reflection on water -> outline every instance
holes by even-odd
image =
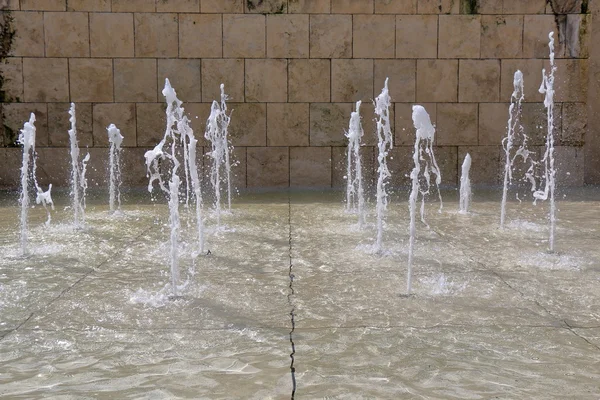
[[[547,205],[509,202],[507,228],[499,229],[499,192],[476,193],[471,215],[460,215],[450,193],[443,214],[429,213],[430,230],[420,227],[415,250],[413,296],[405,297],[408,235],[408,208],[405,195],[390,202],[383,255],[369,252],[376,236],[373,213],[365,230],[354,229],[356,217],[344,211],[340,193],[254,193],[238,199],[231,213],[221,216],[227,229],[211,232],[207,239],[208,256],[193,257],[194,226],[185,220],[195,218],[182,210],[181,270],[183,286],[180,298],[170,299],[168,263],[168,213],[165,206],[137,200],[131,192],[120,216],[112,218],[100,201],[90,200],[85,229],[73,230],[60,204],[51,228],[45,229],[43,208],[31,209],[31,256],[24,258],[18,255],[17,207],[7,197],[0,201],[0,398],[242,398],[263,399],[296,398],[529,398],[597,398],[600,388],[600,319],[598,289],[600,282],[600,213],[599,190],[572,194],[558,203],[557,254],[547,253]]]

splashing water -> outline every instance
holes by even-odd
[[[121,146],[123,139],[119,129],[112,123],[107,129],[109,144],[110,142],[109,155],[109,204],[110,212],[113,213],[120,210],[121,204],[120,188],[121,182],[121,168],[120,164],[121,150]]]
[[[79,161],[80,151],[77,140],[76,119],[76,111],[75,104],[72,102],[69,111],[71,128],[68,132],[70,140],[71,170],[71,200],[74,216],[73,224],[75,228],[81,228],[85,220],[85,212],[86,202],[85,198],[87,186],[87,182],[85,175],[88,162],[91,154],[87,153],[85,157],[81,162]]]
[[[348,139],[347,158],[347,186],[346,207],[347,211],[356,211],[358,215],[358,222],[359,228],[362,228],[365,222],[365,204],[362,171],[360,148],[361,143],[361,139],[364,133],[361,123],[360,110],[361,101],[357,101],[355,111],[351,113],[349,128],[345,135]]]
[[[462,167],[460,191],[459,206],[459,212],[463,214],[467,214],[468,212],[472,196],[470,179],[469,174],[471,166],[471,156],[467,153],[463,162]]]
[[[377,201],[376,209],[377,217],[377,234],[375,246],[375,251],[380,252],[383,250],[383,230],[385,215],[388,203],[386,186],[391,175],[387,165],[387,157],[389,152],[393,147],[392,133],[390,126],[389,108],[391,104],[391,100],[388,89],[388,78],[386,78],[383,90],[380,95],[376,98],[374,103],[377,120],[376,124],[378,140],[378,162]]]

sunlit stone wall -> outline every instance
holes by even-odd
[[[436,150],[445,184],[457,184],[460,162],[468,151],[473,159],[472,182],[497,185],[502,162],[500,142],[505,132],[514,70],[524,71],[526,92],[523,124],[536,151],[542,151],[546,129],[542,95],[538,93],[543,66],[548,65],[547,33],[553,29],[557,38],[556,130],[559,185],[582,185],[584,181],[600,183],[600,116],[597,107],[600,101],[599,32],[592,29],[592,17],[599,5],[587,0],[391,0],[2,0],[1,82],[0,187],[17,187],[19,149],[14,147],[15,138],[30,112],[37,114],[39,164],[43,183],[66,184],[68,175],[68,102],[76,102],[80,145],[89,147],[94,168],[90,172],[92,184],[105,185],[108,145],[106,127],[115,122],[125,137],[125,184],[139,186],[146,184],[142,153],[160,140],[164,131],[164,106],[161,90],[165,77],[169,77],[191,116],[194,130],[203,132],[211,101],[218,96],[221,81],[231,97],[232,118],[231,135],[237,161],[236,182],[239,187],[335,187],[343,185],[345,142],[344,134],[354,101],[363,100],[364,154],[369,176],[374,176],[376,139],[372,100],[380,92],[386,76],[390,78],[395,145],[390,163],[394,185],[406,184],[414,135],[410,114],[412,104],[424,104],[437,126]],[[592,89],[588,94],[588,76],[593,76]]]

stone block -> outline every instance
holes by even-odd
[[[71,128],[69,111],[71,106],[70,103],[50,103],[48,106],[48,145],[54,147],[70,147],[70,140],[68,132]],[[90,147],[94,145],[92,131],[92,103],[77,103],[75,108],[76,116],[76,120],[77,140],[80,147]]]
[[[289,187],[289,147],[249,147],[247,150],[247,187],[258,187],[262,188],[275,187]]]
[[[460,2],[453,0],[417,0],[417,10],[418,14],[458,14],[460,10]]]
[[[510,101],[514,88],[514,73],[519,69],[523,74],[525,93],[525,102],[536,102],[543,101],[543,96],[538,91],[542,76],[541,73],[543,65],[542,60],[536,59],[526,59],[516,60],[505,59],[501,61],[501,76],[500,97],[502,101]]]
[[[380,14],[416,14],[417,10],[417,0],[375,0],[375,13]]]
[[[231,153],[231,158],[232,166],[231,175],[233,190],[234,194],[237,190],[242,189],[247,187],[247,183],[246,179],[247,175],[247,147],[234,147]]]
[[[68,77],[69,73],[67,59],[51,58],[23,58],[23,100],[27,102],[69,102],[69,92]]]
[[[480,50],[481,16],[475,15],[441,15],[439,18],[439,45],[438,58],[480,58]]]
[[[587,14],[570,14],[566,16],[565,43],[565,57],[576,58],[588,58],[589,54],[591,35],[591,15]]]
[[[247,102],[287,102],[287,60],[283,59],[247,59],[245,62],[245,93]]]
[[[122,168],[122,186],[130,188],[142,188],[146,190],[148,183],[148,178],[146,175],[146,170],[144,154],[150,148],[124,148],[121,159],[123,163]]]
[[[183,58],[218,58],[222,57],[222,19],[220,14],[180,14],[179,19],[179,56]]]
[[[330,0],[288,0],[288,13],[304,13],[313,14],[311,13],[320,14],[327,14],[331,12]]]
[[[332,61],[332,102],[354,102],[358,100],[368,101],[374,98],[373,77],[373,60],[369,59],[337,59]]]
[[[287,0],[245,0],[245,12],[248,13],[275,14],[283,14],[287,13]]]
[[[507,123],[509,115],[508,111],[509,107],[509,103],[481,103],[479,106],[479,138],[478,143],[481,145],[500,145],[507,134]]]
[[[185,110],[185,115],[188,117],[190,126],[194,132],[195,136],[198,141],[198,146],[206,146],[209,142],[204,138],[204,134],[206,130],[206,123],[207,119],[210,114],[211,107],[211,103],[200,103],[197,102],[193,103],[184,103],[183,106]]]
[[[111,12],[111,0],[69,0],[67,3],[67,11],[81,11],[104,12]]]
[[[156,7],[155,0],[112,0],[112,12],[152,12],[156,11]]]
[[[503,14],[502,10],[503,6],[502,2],[497,0],[479,0],[477,4],[478,8],[477,10],[479,14]]]
[[[542,14],[545,12],[546,0],[533,0],[529,1],[515,0],[503,0],[503,14]]]
[[[244,90],[244,59],[204,59],[202,62],[202,101],[207,102],[211,102],[214,100],[220,101],[220,83],[224,84],[226,93],[232,101],[241,102],[245,101]]]
[[[364,132],[364,136],[361,142],[363,145],[372,146],[376,146],[378,143],[377,129],[376,124],[377,116],[375,113],[374,104],[371,102],[366,102],[361,105],[360,112],[362,119],[362,124]],[[395,119],[394,104],[392,103],[389,109],[390,124],[393,135],[395,131]],[[350,116],[348,116],[348,123],[346,127],[346,131],[348,128],[349,120]]]
[[[48,146],[48,128],[47,107],[47,103],[6,103],[2,105],[4,136],[4,141],[3,145],[7,146],[15,144],[19,134],[25,123],[29,121],[31,112],[35,114],[36,118],[35,127],[36,125],[36,146]]]
[[[14,58],[10,57],[5,59],[0,64],[0,75],[3,79],[0,93],[3,102],[19,102],[23,100],[23,63],[22,58]]]
[[[372,193],[376,191],[376,170],[375,166],[376,160],[375,154],[376,148],[369,146],[363,146],[360,150],[363,181],[363,186],[366,194]],[[347,177],[347,147],[332,147],[332,187],[337,188],[345,188],[347,184],[346,175]]]
[[[395,31],[395,17],[390,15],[359,15],[353,15],[353,57],[358,58],[394,58],[395,54],[395,37],[390,33]]]
[[[22,150],[19,148],[6,148],[0,147],[0,189],[6,189],[13,190],[18,187],[20,187],[20,169],[15,167],[22,163]]]
[[[10,55],[19,56],[44,57],[44,21],[42,12],[23,12],[15,11],[11,13],[13,19],[12,26],[20,28],[16,29],[13,38],[13,42],[10,51]]]
[[[66,11],[66,0],[20,0],[21,10],[26,11],[32,10],[35,11]]]
[[[554,153],[555,157],[556,173],[556,184],[559,189],[562,187],[579,187],[584,185],[584,156],[582,147],[557,146]]]
[[[460,60],[459,65],[459,102],[495,102],[499,101],[500,74],[500,60]]]
[[[460,167],[464,159],[458,159],[458,147],[452,146],[436,146],[434,149],[434,154],[440,170],[443,185],[457,185],[460,181]]]
[[[332,183],[332,160],[330,147],[291,147],[289,155],[290,159],[290,187],[309,187],[314,188],[318,187],[325,188],[330,188]]]
[[[563,57],[564,53],[564,46],[560,43],[554,15],[524,15],[523,43],[523,57],[528,58],[549,58],[549,42],[548,33],[554,31],[555,47],[555,57]]]
[[[478,145],[478,105],[473,103],[462,103],[458,104],[437,104],[437,123],[436,132],[438,145]]]
[[[267,105],[267,146],[309,146],[309,105],[306,103],[271,103]]]
[[[289,61],[288,71],[289,75],[289,81],[288,85],[290,102],[326,102],[330,101],[331,95],[330,91],[331,87],[330,80],[331,75],[330,70],[330,60],[322,59],[297,59]]]
[[[416,60],[374,60],[375,91],[383,87],[386,78],[389,78],[388,84],[389,92],[392,101],[401,102],[414,102],[416,98]]]
[[[201,0],[201,13],[243,13],[244,9],[243,4],[244,0]]]
[[[541,146],[545,145],[547,133],[547,112],[543,103],[528,103],[523,105],[522,118],[522,125],[524,129],[524,133],[528,136],[528,143],[533,146]],[[559,138],[562,128],[562,122],[560,118],[562,107],[560,104],[555,104],[554,115],[555,115],[554,126],[554,132],[555,138]]]
[[[136,132],[137,146],[153,148],[163,139],[166,129],[166,117],[165,113],[166,109],[166,104],[162,103],[138,103],[136,106],[136,123],[137,127]]]
[[[158,102],[157,92],[157,59],[114,59],[114,91],[115,99],[120,102]]]
[[[374,0],[362,0],[358,1],[354,0],[331,0],[331,13],[350,14],[372,14],[374,11]]]
[[[588,59],[558,59],[556,63],[557,70],[555,74],[555,83],[554,85],[555,93],[554,102],[587,102],[588,74]],[[546,64],[546,72],[550,69],[549,64]]]
[[[394,134],[395,132],[394,141],[395,145],[404,146],[414,146],[416,134],[412,118],[412,111],[413,103],[395,103],[394,107],[395,115],[395,127]],[[425,108],[430,117],[432,124],[436,126],[437,103],[418,103]]]
[[[562,108],[562,128],[559,142],[561,145],[576,146],[582,146],[584,143],[584,139],[587,129],[588,116],[586,104],[582,103],[563,103]]]
[[[4,4],[4,9],[7,10],[20,10],[20,1],[18,0],[4,0],[5,6]]]
[[[504,152],[500,146],[462,146],[458,148],[458,159],[461,163],[468,152],[472,159],[472,167],[470,171],[470,179],[472,184],[493,185],[497,185],[503,183],[503,168],[500,167],[504,164]]]
[[[411,185],[410,174],[415,165],[412,158],[415,146],[397,146],[392,149],[388,157],[388,167],[392,173],[391,184],[391,188],[407,187]],[[443,185],[456,185],[458,180],[457,175],[458,162],[457,161],[457,147],[453,146],[434,146],[434,155],[439,168]],[[439,209],[439,200],[435,188],[426,200],[427,204],[426,211]],[[377,149],[375,149],[375,157],[377,157]],[[377,161],[374,168],[377,168]]]
[[[182,12],[191,12],[196,13],[200,12],[200,0],[156,0],[156,12],[176,12],[178,13]]]
[[[348,58],[352,57],[352,15],[310,15],[310,58]]]
[[[134,57],[134,35],[133,14],[129,13],[90,13],[90,44],[92,57]]]
[[[82,12],[65,12],[63,13],[44,13],[44,21],[45,53],[46,57],[89,57],[90,53],[88,13]]]
[[[277,14],[277,15],[267,15],[267,57],[272,58],[307,58],[309,55],[309,16],[305,14],[301,15],[295,15]]]
[[[458,60],[417,60],[417,71],[416,98],[417,102],[456,102],[458,99]]]
[[[343,146],[348,143],[344,135],[348,128],[349,120],[353,105],[350,103],[312,103],[310,106],[310,146]]]
[[[76,102],[113,102],[113,59],[101,59],[97,58],[95,59],[69,59],[69,77],[71,101]]]
[[[135,53],[136,57],[146,57],[169,58],[178,56],[178,19],[177,14],[171,13],[136,13],[134,16],[135,30]]]
[[[179,99],[185,104],[191,102],[198,102],[202,101],[201,79],[201,73],[200,60],[194,59],[158,59],[158,81],[157,86],[158,92],[157,97],[158,101],[162,101],[165,97],[161,94],[165,84],[165,79],[168,78],[173,88],[175,89]]]
[[[396,58],[437,58],[438,46],[438,17],[435,15],[398,15],[396,18]]]
[[[485,15],[481,17],[481,58],[519,58],[522,54],[522,41],[523,17],[519,15]]]
[[[266,104],[262,103],[232,103],[228,105],[231,112],[231,120],[229,130],[229,135],[231,139],[231,143],[235,146],[265,146],[267,134],[266,125]]]
[[[137,145],[136,134],[136,107],[134,103],[98,103],[93,105],[93,141],[95,147],[108,147],[109,144],[107,132],[107,128],[110,124],[114,124],[119,129],[124,138],[122,146],[134,147]]]
[[[53,185],[53,189],[56,190],[56,188],[63,187],[68,188],[70,185],[70,162],[68,161],[70,157],[68,148],[37,148],[38,155],[37,166],[37,175],[38,183],[43,187],[47,187],[51,182]],[[87,153],[85,149],[81,149],[82,157]],[[93,159],[89,161],[93,164]]]
[[[228,58],[261,58],[266,56],[266,43],[265,36],[266,32],[265,15],[224,14],[223,17],[223,57]]]

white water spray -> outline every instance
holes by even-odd
[[[360,151],[361,139],[364,133],[361,123],[360,111],[361,101],[357,101],[355,111],[351,113],[349,128],[345,135],[348,139],[347,156],[347,176],[346,211],[356,211],[358,215],[358,222],[359,228],[363,227],[366,219],[361,157]]]
[[[121,206],[120,186],[121,184],[121,167],[120,163],[121,151],[121,146],[123,139],[119,129],[112,123],[107,129],[108,139],[110,144],[109,153],[109,202],[110,212],[113,213],[119,211]]]
[[[379,252],[383,250],[383,233],[385,214],[388,202],[386,186],[391,175],[387,165],[387,157],[389,152],[393,147],[393,142],[390,124],[389,108],[391,104],[388,87],[388,78],[386,78],[383,90],[374,102],[377,119],[376,124],[378,140],[378,162],[377,201],[376,209],[377,217],[377,234],[375,246],[375,251]]]
[[[71,128],[68,132],[70,140],[71,170],[71,200],[74,216],[74,224],[75,228],[79,228],[83,226],[85,219],[85,212],[86,202],[85,198],[87,186],[87,182],[85,175],[88,162],[90,158],[90,154],[88,152],[81,162],[79,161],[80,151],[77,140],[76,121],[76,113],[75,104],[71,102],[71,106],[69,111]]]
[[[459,212],[463,214],[467,214],[469,210],[470,205],[472,196],[470,179],[469,174],[471,166],[471,156],[467,153],[463,162],[462,166],[461,175],[461,179],[459,205]]]

